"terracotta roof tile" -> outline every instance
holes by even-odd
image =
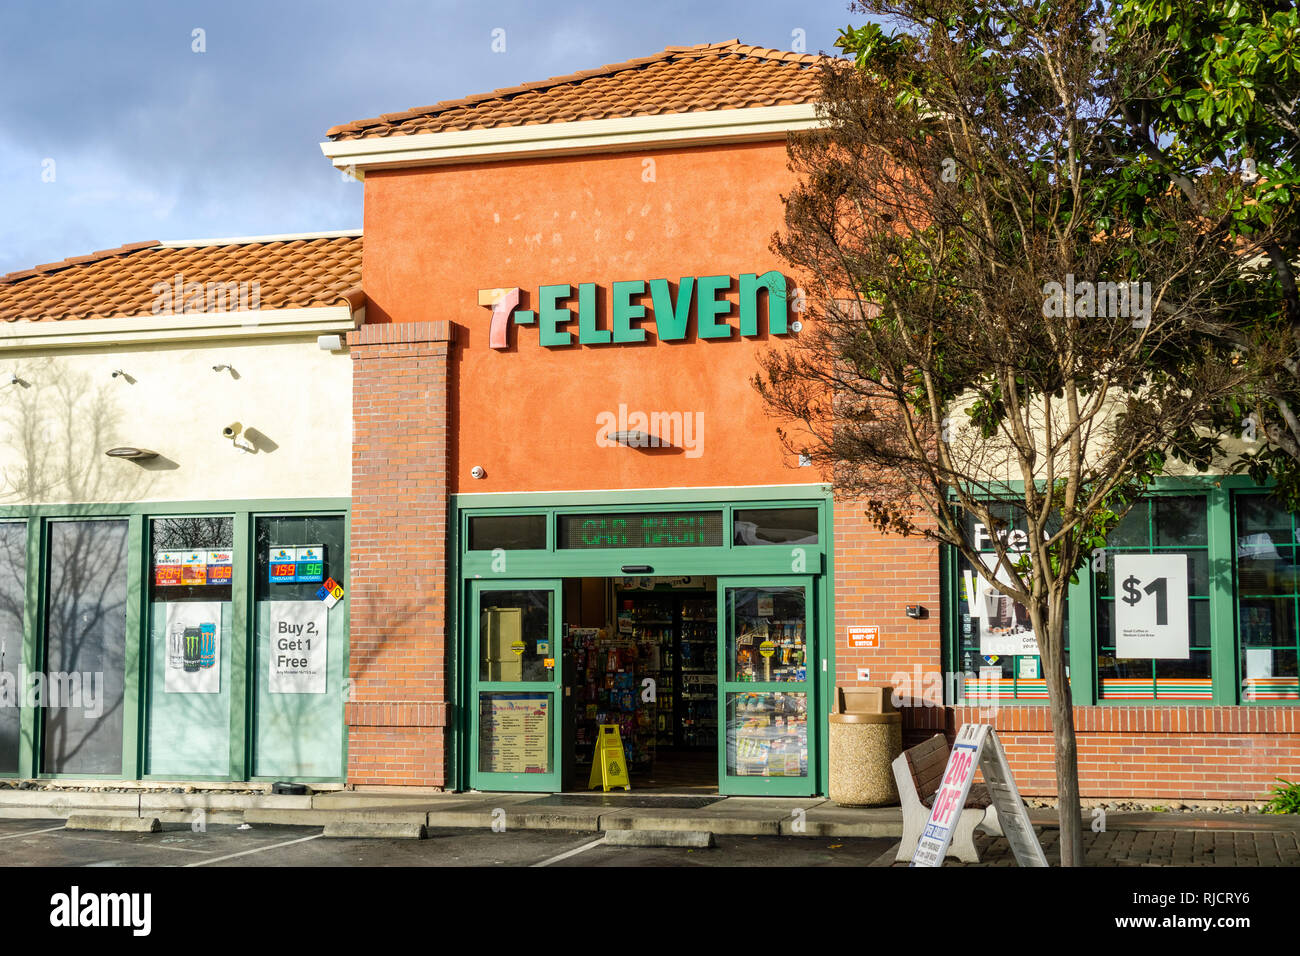
[[[819,87],[817,65],[830,58],[756,47],[733,40],[721,43],[670,47],[657,54],[540,81],[335,126],[327,134],[333,141],[488,128],[815,102]]]
[[[328,234],[303,238],[264,237],[199,244],[166,245],[156,241],[138,242],[0,276],[0,320],[61,320],[141,316],[153,313],[156,283],[174,283],[178,274],[184,283],[257,283],[261,309],[342,304],[361,284],[362,236],[358,234]],[[203,311],[220,311],[205,295]]]

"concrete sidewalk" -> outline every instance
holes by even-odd
[[[1271,829],[1260,826],[1244,829],[1200,826],[1206,821],[1197,821],[1180,828],[1171,826],[1158,830],[1127,826],[1094,833],[1085,826],[1083,841],[1085,865],[1093,867],[1276,866],[1300,866],[1300,827],[1293,826]],[[1018,865],[1006,839],[977,834],[975,843],[981,859],[979,863],[963,863],[950,856],[944,861],[944,867],[1014,867]],[[1035,828],[1048,863],[1056,867],[1060,861],[1059,828]],[[907,867],[908,862],[895,862],[897,849],[895,845],[871,863],[871,867]]]
[[[296,796],[263,793],[0,790],[0,818],[64,819],[74,811],[157,817],[166,824],[196,821],[321,827],[331,824],[361,823],[420,824],[431,828],[540,829],[598,833],[607,830],[701,830],[723,835],[859,838],[902,837],[902,817],[900,808],[844,808],[822,798],[736,797],[611,792],[607,794],[436,793],[377,790],[336,790]],[[1099,846],[1129,847],[1127,839],[1116,842],[1115,834],[1171,831],[1300,835],[1300,817],[1247,814],[1115,811],[1105,817],[1106,840],[1094,841]],[[1030,809],[1030,818],[1045,836],[1056,833],[1057,818],[1054,810]],[[1083,819],[1085,835],[1091,834],[1091,816],[1085,809]],[[1152,847],[1168,842],[1151,840]]]

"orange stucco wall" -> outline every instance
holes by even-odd
[[[610,328],[610,286],[613,281],[666,278],[675,285],[682,276],[731,275],[783,268],[768,243],[784,217],[781,197],[793,184],[782,142],[370,173],[366,181],[364,276],[370,323],[450,320],[457,327],[450,386],[452,492],[537,491],[807,483],[821,480],[784,451],[751,383],[759,351],[776,344],[777,338],[698,340],[694,307],[686,341],[658,342],[647,289],[646,344],[577,345],[577,284],[597,283],[599,327]],[[572,347],[540,347],[538,325],[511,325],[509,351],[488,347],[490,310],[477,305],[478,289],[519,286],[524,292],[520,308],[537,310],[540,285],[573,285]],[[620,402],[630,411],[690,413],[701,425],[698,457],[682,451],[598,446],[598,415],[619,413]],[[476,464],[487,470],[484,480],[469,476]],[[728,322],[739,327],[734,304]]]

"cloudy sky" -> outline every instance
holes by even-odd
[[[5,0],[0,7],[0,274],[134,241],[270,234],[360,227],[363,187],[343,180],[319,152],[326,130],[336,124],[643,56],[670,46],[731,39],[791,50],[802,36],[807,52],[832,51],[838,28],[864,18],[848,9],[848,0],[766,0],[541,2],[414,0],[86,0]],[[505,53],[491,52],[495,29],[505,30]],[[206,52],[195,52],[194,30],[201,30]]]

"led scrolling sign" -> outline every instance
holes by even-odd
[[[724,541],[722,513],[718,511],[702,512],[608,513],[591,513],[564,515],[559,516],[558,546],[563,549],[654,548],[689,547],[723,547]]]
[[[738,286],[736,309],[740,337],[760,337],[760,294],[768,299],[767,331],[774,336],[800,330],[795,322],[791,330],[786,277],[774,269],[763,274],[743,273],[736,279],[728,275],[681,277],[675,296],[668,279],[617,281],[610,286],[609,328],[599,326],[596,283],[577,284],[577,344],[589,346],[646,342],[652,333],[639,324],[652,318],[659,341],[685,341],[690,334],[692,313],[700,340],[729,340],[738,329],[725,320],[732,315],[733,302],[726,296]],[[573,311],[563,303],[575,297],[571,284],[542,285],[536,296],[537,310],[518,310],[522,292],[518,287],[479,290],[478,305],[493,309],[488,344],[495,349],[509,349],[509,325],[538,326],[540,346],[551,348],[574,345],[574,333],[563,328],[576,320]],[[648,285],[651,314],[642,300],[647,294]],[[796,288],[796,312],[799,292]]]

